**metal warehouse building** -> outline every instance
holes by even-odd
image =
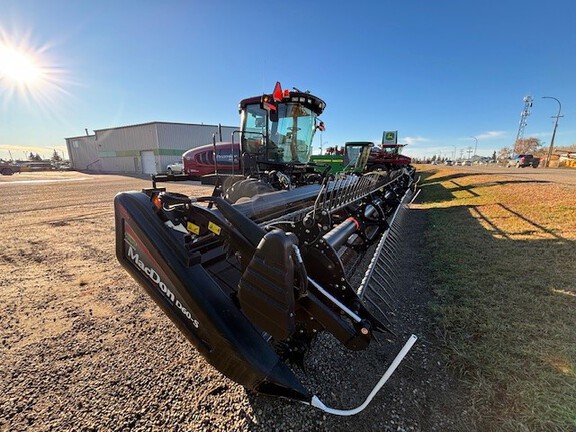
[[[163,172],[168,164],[179,161],[185,151],[198,146],[212,143],[213,134],[218,134],[218,125],[193,124],[162,122],[146,123],[99,130],[95,130],[93,135],[78,136],[65,139],[72,168],[85,171],[148,174]],[[223,141],[230,141],[232,132],[238,127],[221,126]]]

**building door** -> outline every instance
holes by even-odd
[[[141,151],[142,169],[143,174],[157,174],[156,162],[156,158],[153,151]]]

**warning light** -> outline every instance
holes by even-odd
[[[160,210],[162,207],[162,203],[160,197],[159,199],[159,195],[154,195],[152,199],[152,202],[156,209]]]
[[[274,104],[267,95],[264,95],[262,101],[262,108],[269,111],[273,110],[274,111],[276,110],[276,106]]]
[[[274,101],[278,102],[282,100],[283,94],[280,82],[276,82],[276,84],[273,93],[273,97]]]

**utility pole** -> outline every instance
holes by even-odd
[[[561,110],[561,104],[559,100],[557,99],[558,98],[545,96],[544,98],[554,99],[558,103],[559,107],[557,115],[551,118],[555,118],[555,122],[552,136],[550,144],[546,163],[546,167],[550,167],[550,161],[553,150],[555,137],[559,118],[564,116],[560,116]]]

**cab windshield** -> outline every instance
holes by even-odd
[[[296,103],[279,103],[276,110],[267,116],[268,112],[256,104],[247,105],[243,114],[243,137],[244,151],[249,153],[265,155],[265,161],[286,163],[293,162],[306,163],[310,156],[317,115],[308,108]],[[267,148],[263,148],[262,143],[266,142],[265,136],[269,137]]]
[[[401,147],[395,146],[383,146],[382,151],[390,155],[397,154],[401,153]]]
[[[356,166],[357,163],[359,158],[362,154],[364,147],[362,146],[346,146],[345,160],[344,160],[346,165],[349,166]]]
[[[345,150],[344,163],[347,168],[362,169],[366,164],[372,148],[370,145],[345,145]]]

